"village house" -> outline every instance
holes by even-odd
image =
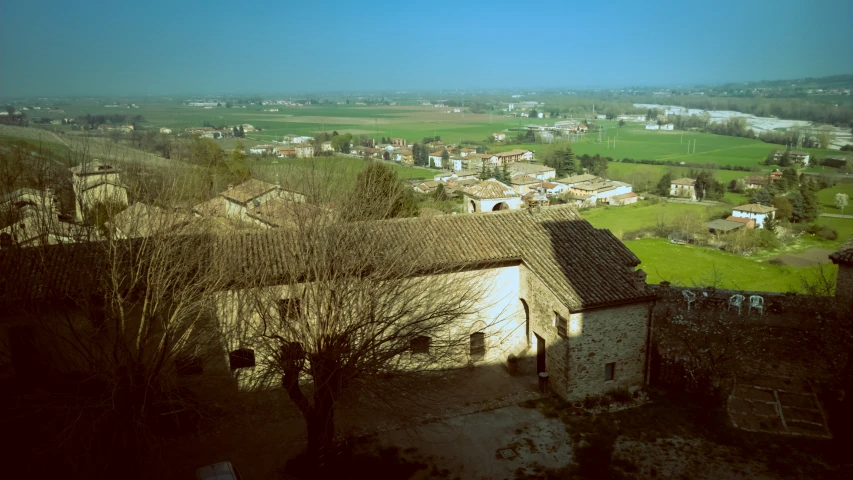
[[[519,175],[528,175],[536,178],[542,181],[550,180],[556,178],[556,170],[552,167],[541,165],[520,162],[511,164],[507,167],[512,176]]]
[[[114,238],[123,239],[146,237],[159,234],[190,233],[186,228],[194,219],[192,215],[171,211],[152,205],[137,202],[115,215],[108,226]]]
[[[556,195],[571,190],[568,186],[561,183],[555,182],[546,182],[541,182],[540,186],[544,189],[546,194],[551,195]]]
[[[425,194],[429,194],[435,192],[439,185],[445,184],[445,183],[437,179],[432,181],[428,181],[420,183],[414,186],[415,192]]]
[[[408,145],[406,139],[402,138],[391,138],[389,143],[393,146],[398,147],[407,147]]]
[[[305,201],[305,195],[284,189],[280,186],[254,179],[250,179],[236,186],[231,186],[213,198],[194,206],[193,211],[197,216],[229,218],[251,223],[254,221],[247,216],[252,210],[276,198],[281,198],[292,203],[301,203]]]
[[[505,133],[501,132],[497,132],[492,134],[492,138],[496,141],[504,141],[506,137]]]
[[[394,160],[401,163],[413,165],[414,161],[412,151],[406,148],[402,148],[395,151],[391,154]]]
[[[296,154],[297,158],[310,158],[314,156],[314,147],[310,144],[299,144],[295,146]]]
[[[805,151],[790,150],[788,153],[789,159],[794,163],[802,164],[802,165],[807,167],[810,159],[810,154]],[[782,158],[786,150],[775,150],[774,153],[774,160],[778,163]]]
[[[80,225],[61,221],[58,207],[51,189],[39,190],[27,188],[21,188],[4,195],[0,196],[0,249],[15,247],[26,247],[74,242],[88,237],[87,232],[97,236],[97,232],[88,231],[85,227]]]
[[[775,219],[775,214],[776,208],[757,204],[746,204],[734,208],[733,211],[732,216],[742,218],[753,219],[758,228],[765,228],[765,221]]]
[[[501,165],[524,161],[528,161],[532,160],[532,152],[520,149],[514,149],[507,152],[502,152],[492,155],[491,162],[497,165]]]
[[[632,192],[632,186],[625,183],[613,181],[606,181],[604,182],[588,183],[578,184],[571,187],[571,193],[578,196],[586,197],[586,201],[595,202],[610,203],[610,199],[615,196],[626,194]]]
[[[462,191],[465,209],[465,213],[489,212],[505,210],[519,210],[522,206],[521,195],[513,188],[505,184],[494,179],[489,179],[467,188]]]
[[[323,152],[333,152],[334,150],[333,146],[331,141],[325,141],[321,143],[320,147],[320,151]]]
[[[571,188],[577,185],[593,183],[603,181],[595,175],[589,174],[581,174],[567,177],[557,180],[557,182],[565,185]]]
[[[276,154],[279,158],[292,157],[296,157],[297,153],[295,148],[281,147],[276,147]]]
[[[517,176],[512,176],[509,182],[514,190],[521,195],[524,195],[531,191],[536,191],[536,188],[540,186],[541,180],[529,175],[515,175]]]
[[[670,192],[671,197],[688,198],[695,201],[696,199],[695,184],[695,179],[685,178],[679,178],[671,181]]]
[[[770,183],[770,178],[767,176],[748,176],[744,178],[745,188],[748,189],[756,189],[765,186]]]
[[[283,135],[282,143],[287,144],[300,144],[310,142],[314,138],[309,136],[299,136],[291,134]]]
[[[159,132],[163,134],[171,134],[172,132],[171,128],[163,127],[161,128],[160,128]]]
[[[459,156],[461,157],[465,157],[470,154],[472,153],[476,153],[476,149],[469,148],[465,147],[466,148],[460,148],[459,151]]]
[[[123,207],[127,206],[128,201],[127,194],[127,187],[121,183],[119,170],[110,165],[105,164],[97,160],[93,160],[71,168],[72,178],[72,187],[75,197],[75,217],[78,222],[83,221],[86,215],[99,204],[114,204]]]
[[[272,145],[257,145],[249,148],[250,153],[257,154],[272,154],[276,152],[276,147]]]
[[[477,172],[472,170],[467,171],[461,170],[463,171],[447,172],[443,172],[435,175],[434,178],[435,181],[439,181],[446,182],[452,179],[464,180],[475,179],[477,178]]]
[[[436,151],[429,154],[428,158],[431,166],[438,168],[443,168],[442,161],[442,157],[443,151]]]
[[[611,197],[609,204],[612,206],[622,206],[627,205],[634,204],[638,201],[639,197],[636,192],[628,192]]]
[[[255,127],[249,124],[242,124],[243,131],[246,132],[252,132],[256,131]]]

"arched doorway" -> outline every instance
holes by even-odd
[[[471,211],[472,213],[476,213],[477,211],[476,205],[474,201],[472,199],[470,202]]]
[[[499,202],[493,207],[492,211],[497,211],[508,210],[509,206],[505,203],[503,202]]]

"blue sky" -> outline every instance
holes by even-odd
[[[320,2],[154,1],[139,2],[0,0],[0,95],[227,93],[273,93],[319,91],[411,90],[541,87],[607,87],[637,85],[684,85],[853,73],[853,38],[849,26],[853,16],[852,0],[795,0],[575,2],[559,1],[518,2],[480,1],[381,2],[331,1]]]

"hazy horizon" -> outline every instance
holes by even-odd
[[[0,50],[4,67],[0,73],[0,96],[40,96],[218,95],[235,94],[430,92],[447,91],[672,87],[817,77],[852,73],[853,43],[847,24],[853,16],[853,1],[752,1],[747,5],[727,0],[703,5],[666,4],[582,5],[542,2],[530,7],[492,2],[380,5],[327,2],[322,9],[303,2],[286,6],[263,2],[248,10],[233,2],[116,4],[98,1],[80,5],[54,1],[7,4],[1,7],[7,25],[0,33]]]

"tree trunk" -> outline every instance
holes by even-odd
[[[335,432],[334,417],[334,402],[323,400],[319,402],[315,394],[315,404],[310,413],[306,418],[308,434],[308,453],[310,457],[316,458],[319,462],[323,463],[325,455],[331,450]]]

